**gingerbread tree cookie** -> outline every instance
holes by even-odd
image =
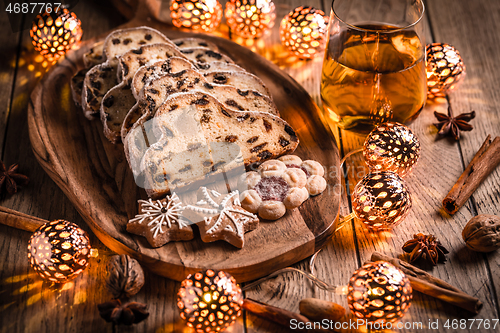
[[[139,200],[139,212],[135,218],[131,219],[127,225],[127,231],[134,234],[146,237],[151,246],[155,247],[159,247],[171,241],[183,241],[193,239],[193,231],[191,226],[181,216],[183,208],[177,194],[175,193],[161,200]]]
[[[282,157],[286,162],[279,160],[273,160],[267,161],[260,165],[257,170],[248,172],[240,178],[238,188],[247,188],[240,196],[242,207],[253,213],[257,213],[262,218],[269,220],[277,220],[285,214],[287,209],[293,209],[298,207],[311,195],[316,195],[322,192],[326,187],[326,182],[323,177],[324,171],[320,164],[314,161],[303,161],[296,156],[291,155]]]
[[[185,212],[191,211],[203,217],[203,221],[199,222],[198,225],[202,241],[207,242],[211,242],[219,240],[223,240],[239,248],[244,247],[244,234],[249,231],[256,229],[259,223],[258,217],[242,208],[239,199],[239,191],[234,191],[224,196],[215,190],[210,190],[203,186],[199,191],[199,201],[194,205],[186,205]]]

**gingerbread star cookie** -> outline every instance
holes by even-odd
[[[256,229],[259,223],[258,217],[242,208],[239,199],[239,191],[234,191],[224,196],[215,190],[210,190],[203,186],[199,191],[199,201],[194,205],[187,205],[184,211],[191,211],[203,215],[203,220],[197,224],[199,228],[202,242],[211,242],[219,240],[223,240],[231,244],[236,247],[241,248],[244,246],[244,234],[249,231]]]
[[[326,187],[326,182],[323,177],[324,171],[320,164],[314,161],[303,161],[296,156],[291,155],[285,161],[277,160],[270,160],[263,163],[257,168],[257,171],[250,171],[240,177],[238,188],[248,188],[241,193],[240,199],[243,208],[253,213],[257,213],[261,218],[269,220],[276,220],[280,218],[285,214],[287,209],[293,209],[298,207],[312,195],[316,195],[322,192]]]
[[[177,194],[173,193],[172,195],[160,200],[139,200],[139,212],[135,218],[131,219],[127,225],[127,231],[134,234],[146,237],[150,245],[156,248],[162,246],[171,241],[184,241],[194,239],[192,227],[181,216],[183,208]]]

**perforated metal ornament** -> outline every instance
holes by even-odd
[[[361,179],[355,187],[351,196],[353,208],[356,217],[368,227],[374,229],[388,229],[393,227],[402,222],[409,212],[412,204],[411,197],[404,180],[395,173],[388,171],[383,171],[368,174]]]
[[[192,328],[197,332],[220,332],[232,325],[241,314],[241,308],[243,301],[243,295],[240,287],[231,275],[222,271],[208,269],[188,276],[181,284],[178,294],[177,304],[180,310],[180,317],[185,320],[188,326]]]
[[[290,50],[295,55],[300,58],[313,58],[315,55],[320,54],[324,51],[326,36],[326,31],[328,23],[328,17],[326,17],[323,11],[314,8],[301,6],[293,10],[282,19],[280,26],[280,33],[282,44]]]
[[[363,150],[364,159],[372,172],[381,171],[392,171],[403,177],[409,173],[418,161],[420,156],[420,144],[418,139],[412,131],[404,124],[388,122],[377,126],[372,130],[365,140]]]
[[[28,249],[28,257],[32,268],[43,278],[56,283],[64,283],[77,277],[87,266],[91,251],[89,239],[86,232],[73,223],[62,220],[57,220],[47,223],[36,230],[29,240]]]
[[[46,13],[37,15],[33,22],[30,30],[30,34],[34,48],[49,61],[56,61],[77,43],[81,40],[82,35],[81,22],[74,13],[63,7],[56,12]]]
[[[381,261],[366,264],[355,271],[349,282],[347,299],[350,310],[357,318],[364,319],[370,322],[384,323],[397,321],[403,317],[410,307],[412,298],[412,288],[409,280],[403,272],[393,265],[387,262]]]
[[[176,27],[183,28],[187,28],[195,30],[199,30],[209,32],[215,30],[220,24],[222,17],[222,5],[216,0],[172,0],[170,6],[172,22]]]
[[[457,88],[460,81],[462,80],[466,73],[466,68],[462,58],[456,48],[448,44],[442,43],[433,43],[426,46],[426,66],[427,76],[428,94],[430,98],[435,97],[442,96],[447,92]]]
[[[270,0],[230,0],[226,2],[225,15],[227,23],[233,33],[244,38],[259,38],[268,30],[274,26],[276,16],[274,3]]]

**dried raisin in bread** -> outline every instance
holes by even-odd
[[[83,61],[86,68],[91,68],[104,62],[105,60],[103,54],[104,41],[100,41],[100,42],[95,43],[90,50],[83,55]]]
[[[128,51],[119,57],[118,74],[119,81],[125,81],[129,84],[132,80],[134,75],[140,67],[146,65],[150,61],[166,59],[174,56],[186,59],[176,46],[170,43],[159,43],[155,44],[150,44],[139,47],[139,48]]]
[[[236,87],[242,90],[250,89],[258,92],[263,95],[270,97],[271,95],[269,91],[262,81],[256,76],[248,72],[232,72],[218,71],[216,72],[211,72],[203,73],[208,82],[211,83],[221,85],[228,85]]]
[[[172,40],[172,41],[175,45],[181,49],[192,48],[199,48],[197,47],[207,48],[214,51],[218,52],[219,50],[217,46],[213,43],[201,38],[181,38],[179,39]]]
[[[131,86],[132,92],[135,98],[138,100],[140,99],[140,93],[143,87],[150,82],[163,76],[168,74],[175,73],[179,72],[185,69],[195,69],[194,65],[189,61],[185,59],[178,57],[172,57],[165,60],[159,60],[149,65],[142,66],[134,75]]]
[[[130,50],[135,49],[147,44],[168,43],[173,44],[170,40],[160,32],[149,27],[142,26],[140,27],[123,29],[114,31],[104,40],[103,53],[105,59],[108,60],[121,55]]]
[[[163,149],[164,145],[162,140],[168,137],[169,130],[173,127],[171,113],[185,113],[185,107],[195,106],[196,111],[193,115],[194,119],[199,122],[207,143],[227,142],[236,144],[240,147],[242,159],[246,165],[276,157],[295,150],[299,141],[293,129],[284,120],[271,114],[258,112],[241,112],[228,109],[213,97],[201,92],[178,93],[170,97],[158,110],[154,118],[154,129],[163,131],[158,144],[152,142],[141,158],[140,152],[129,152],[134,160],[141,159],[141,167],[146,173],[146,177],[150,182],[148,193],[155,197],[167,193],[169,186],[163,185],[173,179],[165,168],[159,168],[158,161],[165,157],[178,152],[173,145]],[[196,164],[191,163],[189,169],[202,168],[204,160],[196,160]],[[180,177],[179,183],[186,183],[193,182],[195,178]],[[126,136],[126,150],[134,138]],[[212,155],[212,160],[214,164],[220,163]],[[151,160],[156,164],[152,168]],[[140,128],[139,122],[135,128]],[[224,165],[228,161],[223,161]],[[211,170],[215,172],[219,170]]]
[[[166,75],[155,80],[144,86],[139,102],[129,112],[124,120],[121,131],[122,138],[126,135],[133,125],[140,119],[146,120],[149,116],[153,115],[158,107],[171,95],[175,93],[195,90],[209,93],[220,101],[228,108],[238,111],[250,111],[267,112],[276,115],[280,115],[274,103],[269,97],[265,96],[254,90],[241,90],[235,87],[224,85],[217,85],[208,83],[203,75],[193,70],[188,69],[175,74]],[[252,87],[246,87],[246,89],[252,89]]]
[[[120,133],[123,120],[126,115],[136,102],[136,100],[131,91],[130,85],[124,81],[109,90],[102,100],[100,114],[101,122],[103,123],[104,135],[109,141],[115,144],[121,141]]]
[[[229,63],[235,63],[232,59],[225,55],[206,48],[197,47],[199,48],[192,48],[182,49],[181,52],[190,60],[196,63],[210,63],[215,61],[219,61]]]
[[[94,119],[100,112],[101,102],[105,94],[113,87],[117,84],[116,74],[117,62],[116,58],[111,60],[99,65],[95,66],[88,71],[85,77],[82,93],[82,108],[85,116],[90,120]]]
[[[81,107],[82,98],[82,94],[83,84],[85,77],[86,74],[88,70],[86,68],[77,72],[72,78],[70,84],[71,85],[72,97],[77,107]]]

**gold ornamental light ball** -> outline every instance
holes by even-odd
[[[172,0],[170,6],[172,22],[177,28],[186,28],[208,32],[215,30],[220,24],[222,17],[222,7],[218,0]]]
[[[243,297],[241,289],[234,278],[229,274],[222,271],[208,269],[188,276],[182,283],[178,293],[177,304],[180,310],[180,315],[182,319],[186,321],[187,325],[192,328],[197,332],[203,333],[214,332],[220,332],[231,326],[242,313],[241,307],[243,303]]]
[[[428,92],[429,97],[434,97],[443,96],[447,92],[457,88],[466,73],[466,68],[462,58],[456,48],[448,44],[442,43],[434,43],[426,45],[426,65]]]
[[[47,223],[36,230],[29,240],[28,249],[28,257],[32,268],[44,279],[57,283],[64,283],[76,278],[87,267],[89,258],[91,254],[91,249],[89,239],[86,232],[73,223],[63,220],[57,220]]]
[[[389,122],[377,126],[371,131],[365,140],[363,148],[363,153],[365,161],[372,172],[381,171],[392,171],[403,177],[409,173],[420,158],[420,144],[418,139],[414,133],[406,126],[399,123]]]
[[[268,30],[274,26],[276,17],[275,6],[272,0],[230,0],[226,3],[225,12],[225,16],[232,33],[244,38],[259,38]]]
[[[357,318],[363,319],[369,322],[383,324],[388,322],[392,323],[402,318],[409,308],[411,304],[412,296],[412,288],[409,280],[403,272],[392,264],[382,261],[370,263],[364,265],[355,271],[349,282],[347,299],[350,310]]]
[[[357,184],[354,189],[351,197],[352,201],[353,211],[358,219],[371,229],[380,230],[392,228],[402,222],[409,212],[412,205],[411,196],[403,179],[393,172],[387,171],[382,171],[366,174]]]
[[[280,26],[280,35],[282,44],[290,50],[293,54],[302,59],[313,58],[315,55],[320,54],[324,51],[328,21],[328,17],[326,17],[324,12],[313,7],[301,6],[293,10],[282,19]]]
[[[33,22],[30,30],[30,34],[34,48],[50,62],[56,61],[61,57],[70,49],[81,40],[82,35],[81,22],[74,13],[65,8],[60,8],[57,12],[53,11],[37,15]]]

